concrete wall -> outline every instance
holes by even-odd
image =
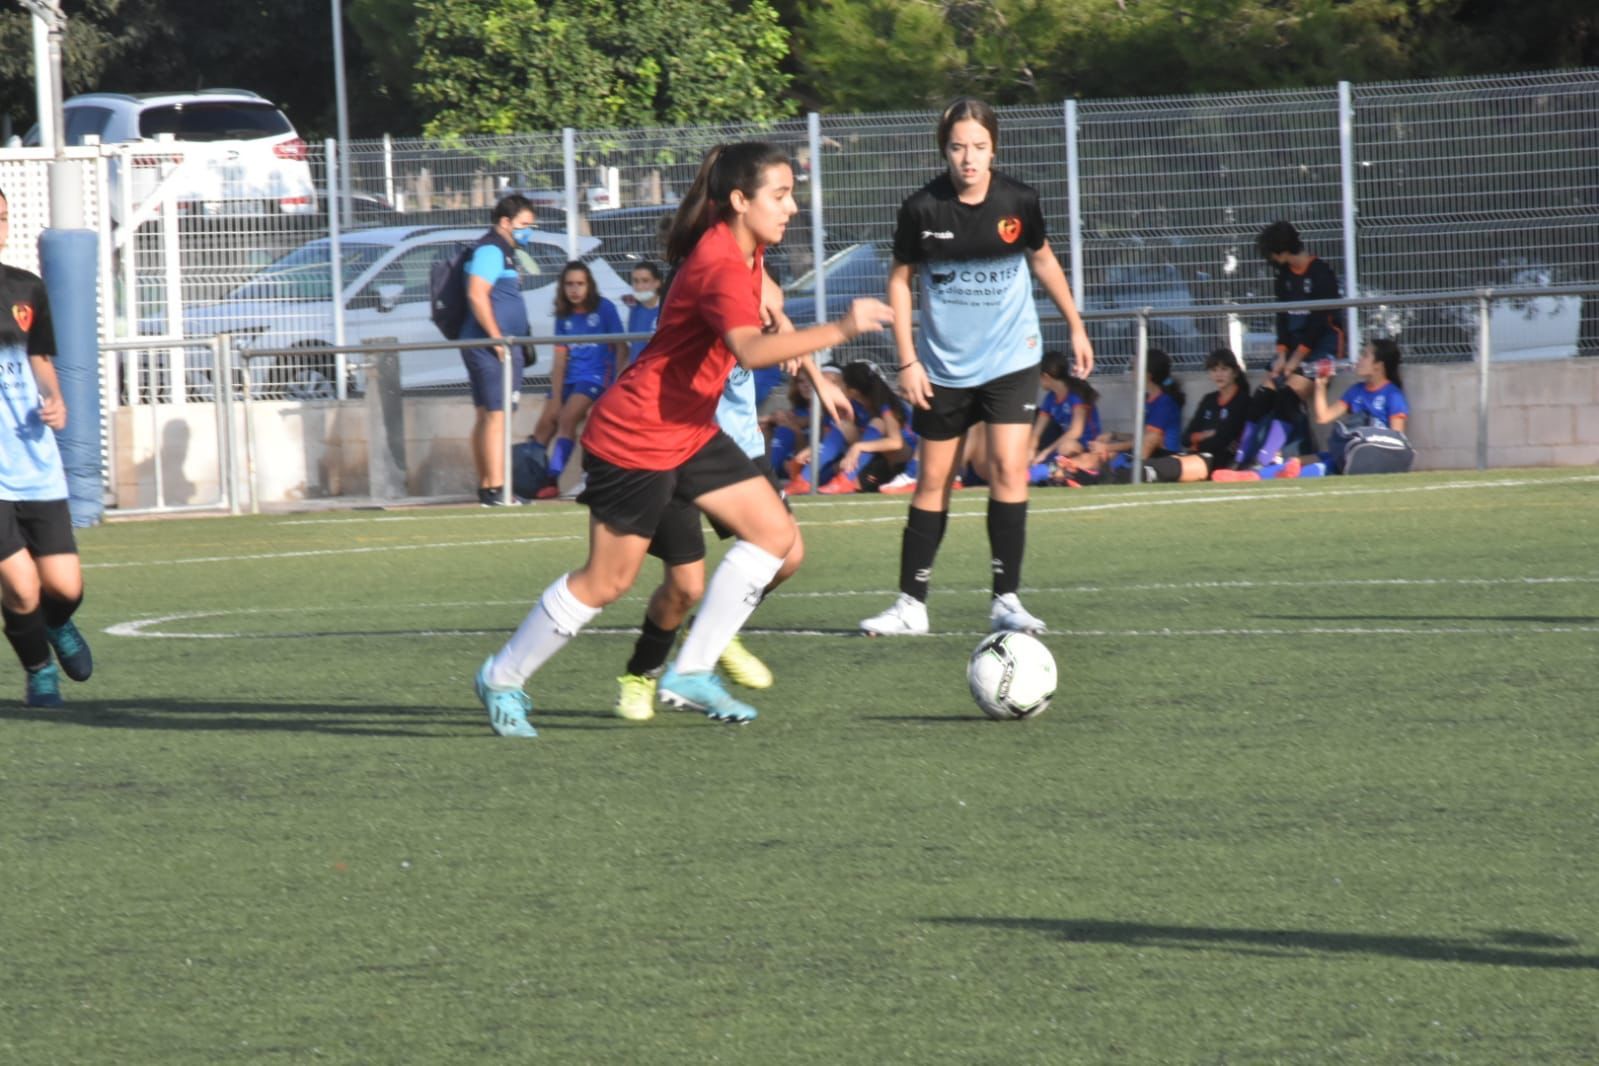
[[[1490,467],[1599,465],[1599,358],[1497,364],[1493,369],[1488,458]],[[330,497],[369,496],[367,458],[368,410],[362,399],[342,403],[258,402],[252,406],[256,476],[264,506]],[[219,501],[216,410],[209,404],[126,407],[114,412],[115,506],[126,510],[156,505],[154,441],[161,440],[164,505],[202,505]],[[1477,372],[1474,364],[1405,367],[1403,376],[1413,411],[1409,433],[1418,453],[1418,469],[1468,469],[1476,466]],[[407,495],[418,497],[467,497],[476,485],[468,445],[474,412],[464,397],[408,397],[403,401]],[[1133,391],[1128,374],[1095,379],[1102,394],[1101,414],[1107,430],[1131,430]],[[513,426],[519,439],[532,432],[542,400],[529,397],[515,415]],[[1212,387],[1206,374],[1181,374],[1191,407]],[[235,407],[235,425],[241,452],[241,484],[248,493],[249,478],[243,473],[244,427],[243,410]],[[1356,379],[1346,374],[1334,379],[1329,392],[1335,397]]]

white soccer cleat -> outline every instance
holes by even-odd
[[[1021,605],[1018,596],[1013,592],[992,598],[990,622],[992,632],[1011,631],[1038,635],[1047,632],[1047,626],[1043,621],[1032,615]]]
[[[930,630],[926,604],[905,593],[901,594],[890,608],[878,615],[863,620],[860,624],[861,631],[869,635],[927,635]]]

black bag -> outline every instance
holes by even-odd
[[[468,312],[465,285],[465,265],[478,245],[465,244],[457,247],[452,254],[438,258],[431,264],[429,277],[430,315],[432,321],[446,339],[459,340]]]
[[[1339,423],[1333,426],[1330,444],[1336,468],[1345,475],[1393,473],[1409,472],[1414,462],[1415,452],[1405,435],[1394,429],[1373,424],[1350,426]]]

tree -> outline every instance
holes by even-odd
[[[418,0],[416,97],[433,113],[426,127],[430,134],[505,133],[572,126],[594,128],[771,120],[793,112],[785,91],[789,79],[778,67],[787,51],[787,34],[767,0],[480,0]]]

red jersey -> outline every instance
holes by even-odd
[[[662,308],[657,330],[638,358],[594,404],[580,441],[585,451],[619,467],[642,470],[674,470],[706,444],[717,433],[716,412],[723,388],[737,361],[722,339],[730,330],[742,327],[761,328],[760,306],[763,278],[762,253],[758,248],[752,269],[747,263],[726,222],[707,229],[675,274]]]

